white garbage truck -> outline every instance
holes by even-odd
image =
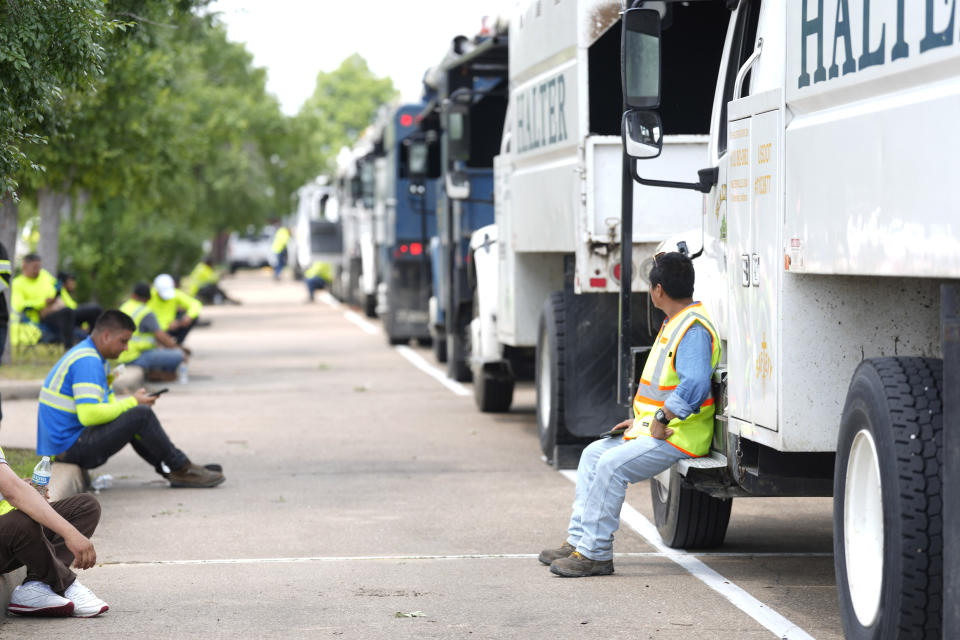
[[[337,156],[336,195],[342,228],[342,258],[335,270],[334,282],[331,288],[333,295],[342,301],[362,307],[368,316],[375,317],[377,276],[374,214],[377,158],[374,141],[377,132],[371,125],[352,148],[343,148]]]
[[[514,10],[509,19],[509,102],[500,151],[494,162],[495,224],[478,229],[472,236],[472,261],[477,289],[469,343],[477,403],[481,410],[502,410],[509,407],[516,379],[531,370],[536,380],[538,428],[543,455],[559,467],[575,466],[584,443],[624,418],[628,409],[617,403],[619,290],[623,278],[632,291],[644,295],[648,287],[635,270],[621,274],[620,209],[622,184],[620,122],[623,111],[618,77],[621,31],[619,0],[532,1]],[[724,31],[717,19],[727,17],[725,7],[713,7],[716,19],[685,26],[682,14],[665,34],[678,50],[716,52],[693,77],[670,88],[677,117],[664,136],[670,152],[654,162],[664,174],[682,176],[699,168],[705,155],[713,86],[705,79],[715,77]],[[639,187],[634,192],[633,234],[629,240],[635,263],[647,259],[664,239],[698,224],[703,200],[700,194]],[[646,295],[634,297],[636,323],[630,337],[637,343],[653,341],[647,321]]]
[[[701,225],[686,240],[696,252],[696,296],[710,311],[723,342],[724,365],[716,380],[717,423],[711,456],[682,462],[651,483],[657,526],[667,544],[680,547],[717,545],[724,539],[732,496],[833,496],[835,565],[844,632],[848,638],[958,638],[957,536],[960,368],[960,203],[954,191],[960,134],[960,43],[955,2],[888,0],[742,0],[722,3],[731,9],[711,107],[709,140],[698,179],[665,185],[654,162],[674,154],[665,136],[673,116],[665,101],[670,72],[684,73],[683,61],[666,49],[666,23],[680,10],[711,10],[715,2],[648,2],[625,13],[623,86],[628,108],[623,123],[625,147],[637,185],[707,191]],[[698,54],[685,60],[690,68],[706,60]]]
[[[335,188],[327,176],[319,176],[297,189],[297,209],[292,218],[293,237],[289,247],[289,261],[297,278],[301,278],[314,262],[327,262],[334,274],[340,269],[343,252],[343,230]]]

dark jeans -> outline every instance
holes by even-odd
[[[305,283],[308,290],[309,299],[312,301],[314,300],[315,291],[326,287],[326,282],[321,276],[316,276],[311,278],[305,279]]]
[[[44,334],[45,341],[50,342],[60,342],[68,349],[73,346],[79,337],[75,331],[76,323],[76,315],[74,310],[69,308],[64,308],[57,311],[47,314],[39,323]]]
[[[188,334],[196,324],[196,319],[193,319],[189,325],[173,330],[168,330],[168,334],[176,340],[177,344],[183,344]]]
[[[161,464],[165,463],[170,470],[177,470],[186,465],[189,461],[186,455],[172,444],[152,409],[144,404],[128,410],[113,421],[97,426],[85,428],[78,440],[65,452],[56,456],[59,461],[75,464],[85,469],[98,467],[129,443],[142,458],[154,467],[158,473],[163,474]]]
[[[75,326],[82,328],[84,324],[88,325],[90,330],[92,330],[97,319],[103,311],[103,307],[95,303],[84,303],[78,305],[74,311],[75,319]]]
[[[48,584],[54,592],[61,594],[74,582],[76,575],[68,568],[74,559],[61,536],[44,528],[21,511],[15,510],[0,516],[0,573],[6,573],[25,565],[27,569],[26,581],[39,581]],[[88,494],[79,494],[69,498],[51,503],[50,507],[88,538],[93,534],[100,520],[101,509],[96,499]]]

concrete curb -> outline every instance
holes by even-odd
[[[26,568],[22,567],[11,572],[0,575],[0,605],[2,605],[2,615],[0,619],[4,617],[10,617],[7,613],[7,609],[14,589],[22,583],[26,576]]]
[[[5,400],[37,399],[42,385],[42,380],[0,380],[0,396]]]
[[[43,382],[42,380],[6,380],[0,379],[0,396],[4,400],[10,400],[37,399]],[[126,365],[114,383],[114,391],[121,393],[129,393],[144,385],[144,371],[140,366]]]

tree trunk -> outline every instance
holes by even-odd
[[[8,193],[0,201],[0,241],[6,249],[11,263],[11,267],[15,267],[16,237],[17,239],[19,205]],[[3,349],[2,359],[0,364],[10,364],[12,351],[10,343],[9,330],[6,336],[6,343]],[[11,301],[9,289],[2,293],[6,297],[7,307],[9,311]]]
[[[40,188],[37,193],[37,204],[40,217],[40,235],[38,250],[44,268],[54,275],[57,273],[59,264],[59,233],[62,216],[68,215],[70,207],[70,199],[65,189],[61,191],[57,191],[47,188]]]

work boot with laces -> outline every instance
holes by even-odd
[[[197,465],[188,462],[185,466],[177,470],[170,472],[167,477],[171,487],[192,488],[209,488],[214,487],[222,483],[225,479],[224,475],[220,472],[212,471],[202,466]]]
[[[583,577],[609,575],[614,573],[614,569],[612,560],[600,561],[596,561],[589,558],[574,550],[568,557],[555,560],[550,566],[550,571],[555,574],[562,577]]]
[[[541,563],[550,566],[555,560],[567,557],[577,549],[574,546],[565,541],[559,548],[547,549],[541,551],[538,558]]]

